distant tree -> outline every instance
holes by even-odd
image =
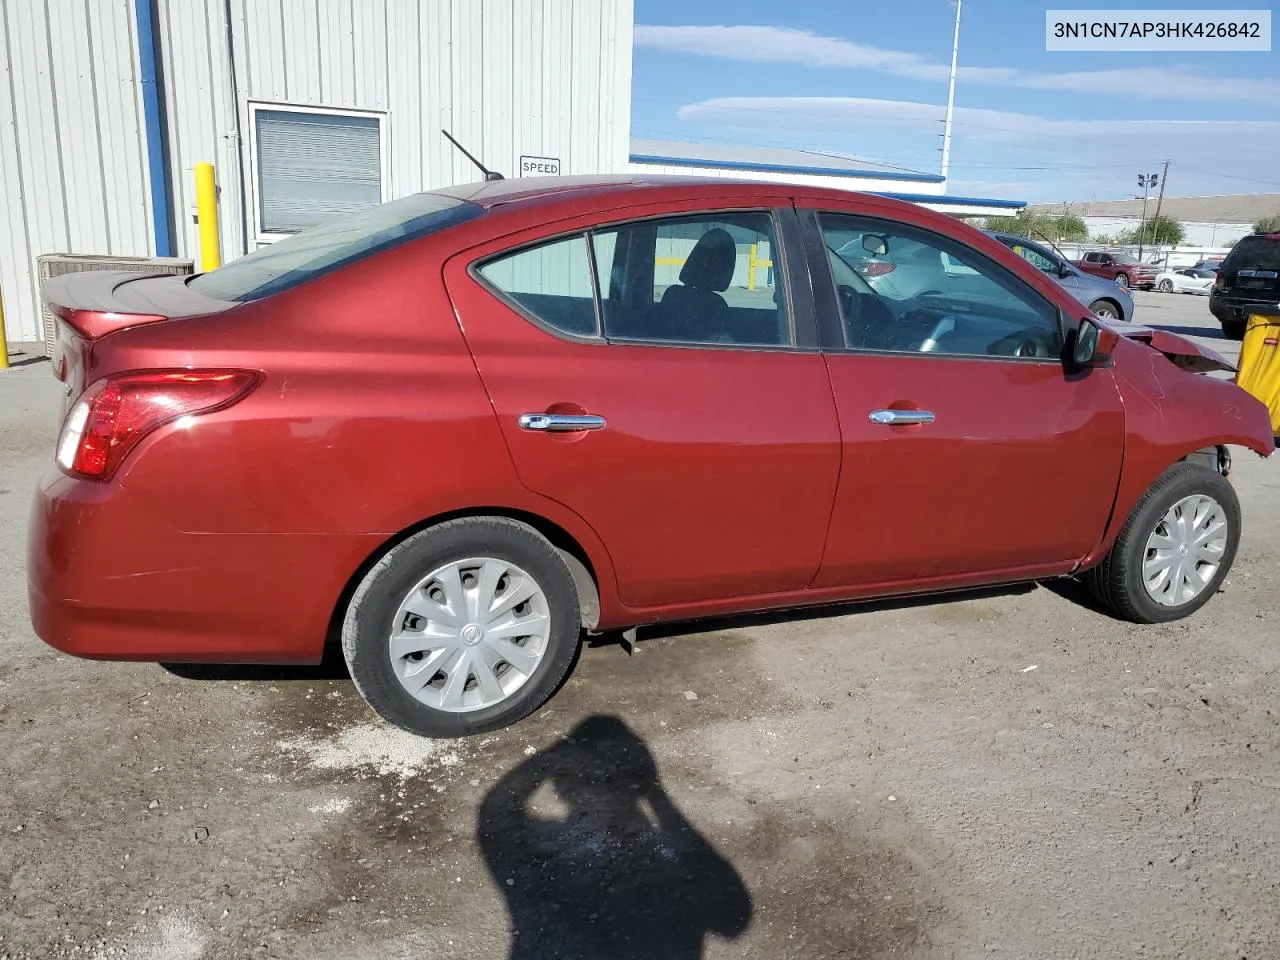
[[[1026,216],[1019,215],[1014,217],[1005,217],[997,216],[984,218],[985,228],[990,231],[1019,236],[1029,236],[1030,220]]]
[[[1107,234],[1103,234],[1094,238],[1094,242],[1106,245],[1113,245],[1119,242],[1118,238],[1115,236]]]
[[[1253,224],[1253,229],[1255,233],[1271,233],[1280,232],[1280,215],[1275,215],[1262,218]]]
[[[1025,209],[1013,217],[986,217],[985,222],[987,230],[1034,239],[1047,239],[1055,243],[1063,241],[1076,242],[1085,240],[1088,236],[1087,226],[1081,218],[1074,216],[1055,216],[1030,212]]]
[[[1176,245],[1182,242],[1185,236],[1185,230],[1181,223],[1168,216],[1161,215],[1147,220],[1145,224],[1124,233],[1118,239],[1120,243],[1132,245],[1142,244],[1147,246]]]
[[[1087,225],[1082,218],[1072,215],[1055,218],[1058,231],[1058,240],[1069,242],[1081,242],[1087,240],[1089,233]]]

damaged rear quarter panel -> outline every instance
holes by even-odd
[[[1126,447],[1115,507],[1102,544],[1082,565],[1088,566],[1100,559],[1111,547],[1134,506],[1156,479],[1172,464],[1201,449],[1223,445],[1244,446],[1265,457],[1276,450],[1267,408],[1232,382],[1180,369],[1162,353],[1142,343],[1122,338],[1112,351],[1113,372],[1126,411]]]

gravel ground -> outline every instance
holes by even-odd
[[[1280,657],[1273,607],[1280,574],[1280,466],[1239,451],[1236,476],[1247,524],[1237,565],[1222,594],[1192,620],[1155,629],[1121,625],[1094,610],[1070,584],[644,631],[635,656],[609,644],[585,649],[573,678],[544,711],[516,727],[482,739],[443,743],[415,739],[380,724],[361,703],[339,664],[302,669],[183,669],[74,661],[35,640],[27,621],[22,546],[31,484],[51,453],[57,390],[45,364],[35,363],[0,376],[0,957],[201,960],[246,957],[371,960],[520,957],[773,958],[1275,958],[1280,936]],[[1224,349],[1202,298],[1139,293],[1139,320],[1190,329]]]

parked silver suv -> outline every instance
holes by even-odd
[[[988,235],[1010,248],[1043,272],[1050,276],[1082,304],[1086,306],[1097,316],[1129,322],[1133,320],[1134,302],[1130,291],[1113,281],[1084,273],[1055,252],[1024,237],[988,231]]]

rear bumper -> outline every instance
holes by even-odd
[[[1266,315],[1275,315],[1277,311],[1277,302],[1276,298],[1255,300],[1227,296],[1211,291],[1209,307],[1211,312],[1219,322],[1245,324],[1252,313],[1260,313]]]
[[[28,590],[32,623],[38,636],[50,646],[77,657],[108,660],[244,663],[314,663],[321,659],[331,617],[344,585],[366,556],[376,550],[380,537],[185,533],[156,522],[142,503],[119,485],[75,481],[54,470],[43,478],[33,504],[27,543]]]

